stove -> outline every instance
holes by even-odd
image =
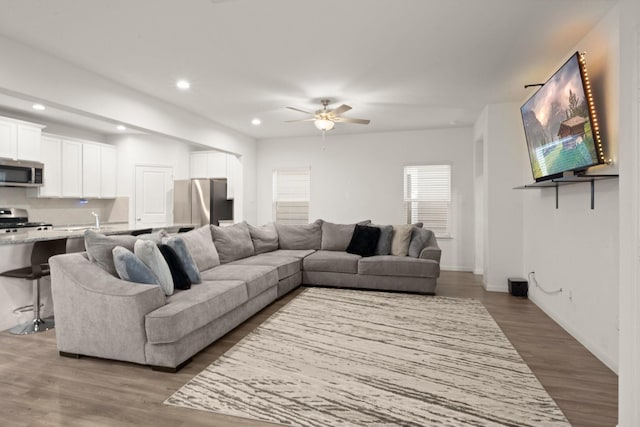
[[[36,230],[52,230],[52,224],[40,222],[29,222],[28,217],[27,210],[16,208],[0,208],[0,233],[13,233],[21,231]]]

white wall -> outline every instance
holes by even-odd
[[[620,263],[619,292],[619,325],[620,329],[619,362],[619,426],[623,427],[640,425],[640,367],[640,283],[638,250],[640,246],[638,235],[640,219],[638,206],[639,202],[640,176],[638,172],[640,160],[640,3],[636,0],[621,0],[619,4],[620,12],[620,72],[619,123],[620,211],[619,235],[620,239],[619,253]]]
[[[442,250],[442,269],[473,270],[474,233],[473,228],[473,189],[472,130],[468,128],[445,129],[351,135],[327,134],[323,150],[323,144],[320,133],[315,137],[262,140],[258,142],[257,158],[258,198],[258,223],[272,222],[272,174],[275,169],[281,168],[311,166],[311,220],[319,218],[338,223],[350,223],[366,219],[370,219],[377,223],[398,224],[404,222],[403,197],[403,166],[409,164],[448,163],[452,164],[452,194],[453,202],[452,239],[439,239]]]
[[[244,190],[243,217],[249,221],[255,221],[255,151],[256,147],[255,140],[207,119],[112,81],[36,49],[0,36],[0,50],[3,64],[0,68],[0,92],[27,99],[35,99],[64,110],[113,123],[122,123],[133,129],[140,129],[159,136],[164,136],[180,141],[189,142],[239,155],[242,159],[244,175],[243,180]]]
[[[504,292],[508,291],[508,277],[522,277],[523,259],[523,246],[522,191],[512,189],[523,184],[522,171],[522,160],[526,158],[524,135],[518,104],[509,103],[487,105],[474,126],[475,156],[475,171],[482,171],[475,178],[475,195],[482,200],[480,213],[475,215],[475,224],[482,224],[481,236],[483,241],[481,256],[484,288],[488,290]]]
[[[152,135],[144,135],[132,134],[110,138],[110,143],[115,144],[117,148],[118,168],[118,196],[129,198],[129,214],[128,218],[130,226],[135,226],[135,204],[136,166],[162,166],[171,167],[173,171],[173,180],[189,179],[190,157],[190,147],[183,142]]]
[[[590,210],[590,186],[587,182],[559,187],[559,209],[555,209],[555,191],[551,189],[526,190],[524,202],[524,265],[523,274],[534,271],[538,283],[548,291],[562,288],[562,292],[549,295],[530,283],[530,298],[610,368],[618,371],[619,220],[619,204],[618,179],[595,182],[595,210]],[[618,40],[618,8],[614,8],[575,48],[567,52],[568,57],[576,50],[587,52],[587,65],[594,90],[595,101],[599,107],[599,121],[603,123],[607,156],[617,160],[619,123],[618,100],[619,51]],[[600,173],[618,173],[616,167],[598,167]],[[529,170],[529,160],[522,160],[522,170]],[[529,172],[523,176],[530,182],[532,178]],[[566,58],[558,58],[559,68]],[[550,75],[556,70],[548,70]]]

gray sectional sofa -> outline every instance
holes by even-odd
[[[57,343],[61,355],[70,357],[91,356],[149,365],[158,370],[176,371],[190,361],[191,357],[275,300],[301,285],[314,285],[425,293],[434,294],[439,273],[440,250],[432,232],[408,225],[414,241],[418,233],[422,238],[421,247],[412,249],[417,257],[390,255],[362,256],[344,251],[357,225],[342,225],[317,221],[307,225],[289,225],[271,224],[257,228],[242,222],[229,227],[206,226],[179,235],[188,248],[200,274],[201,282],[167,296],[160,286],[135,283],[119,279],[108,267],[101,265],[99,256],[111,256],[108,238],[106,247],[99,247],[103,255],[88,246],[86,252],[55,256],[50,260]],[[393,234],[400,235],[402,231],[399,227]],[[123,242],[114,239],[113,246]]]

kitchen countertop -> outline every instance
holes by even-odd
[[[54,226],[52,230],[26,230],[13,233],[0,234],[0,245],[31,243],[38,241],[51,240],[65,237],[69,239],[83,238],[85,230],[91,229],[107,235],[122,234],[128,234],[135,230],[149,228],[145,227],[132,228],[126,223],[108,223],[101,226],[99,231],[92,225],[64,226]],[[163,229],[170,233],[175,233],[179,228],[184,227],[195,226],[192,224],[174,224],[169,226],[152,228],[154,232]]]

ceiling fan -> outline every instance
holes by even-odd
[[[306,119],[290,120],[286,122],[313,121],[316,128],[322,131],[328,131],[334,128],[335,123],[346,123],[369,124],[370,120],[366,119],[350,118],[340,116],[344,113],[352,109],[349,105],[343,104],[334,109],[326,109],[330,102],[327,98],[320,101],[323,107],[323,108],[314,112],[305,110],[295,107],[285,107],[289,109],[314,116]]]

